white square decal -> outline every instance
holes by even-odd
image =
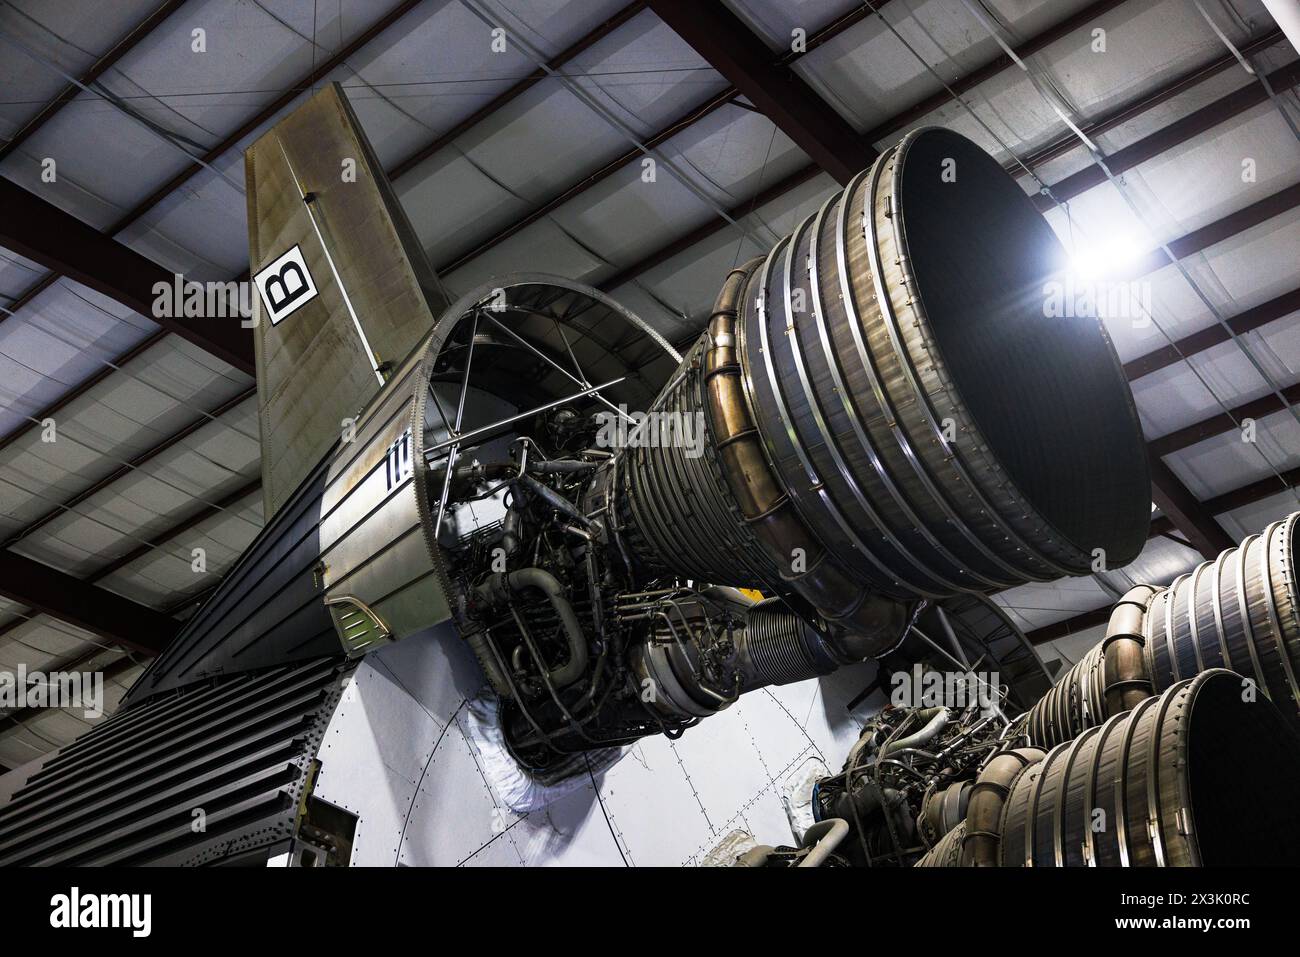
[[[256,274],[254,280],[262,302],[270,317],[272,325],[277,324],[317,296],[317,288],[308,270],[300,246],[296,245]]]

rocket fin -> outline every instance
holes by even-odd
[[[258,139],[245,153],[251,274],[254,285],[254,330],[266,519],[270,519],[340,437],[346,425],[383,386],[387,373],[420,341],[449,302],[340,86],[329,84]]]

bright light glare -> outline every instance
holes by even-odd
[[[1087,246],[1076,246],[1070,261],[1071,272],[1079,278],[1090,280],[1100,279],[1122,271],[1124,267],[1136,261],[1143,251],[1131,237],[1123,236],[1114,236]]]

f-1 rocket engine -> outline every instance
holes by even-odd
[[[449,303],[341,92],[327,87],[248,149],[250,222],[267,528],[132,692],[132,701],[211,675],[341,652],[354,656],[452,619],[501,700],[507,738],[523,765],[541,771],[560,756],[684,730],[756,688],[806,679],[867,658],[911,658],[910,624],[928,608],[1016,585],[1128,562],[1144,544],[1150,511],[1145,445],[1123,371],[1099,321],[1047,308],[1060,291],[1064,251],[1028,197],[996,161],[967,139],[941,128],[913,131],[769,250],[726,275],[705,330],[683,355],[605,294],[566,279],[528,274],[492,279]],[[362,175],[339,182],[338,170],[356,156]],[[1046,687],[1021,691],[1028,704]]]
[[[441,527],[460,628],[506,706],[507,735],[522,763],[541,769],[557,754],[617,745],[658,730],[674,735],[754,689],[813,677],[896,649],[923,604],[1089,570],[1097,558],[1118,566],[1134,558],[1145,539],[1150,509],[1144,448],[1131,397],[1112,346],[1096,319],[1048,317],[1044,304],[1064,260],[1060,243],[1017,184],[975,144],[946,130],[912,132],[761,257],[734,269],[724,281],[708,324],[645,412],[628,425],[588,395],[520,424],[508,458],[467,464],[453,453],[432,466],[429,495],[445,509],[502,495],[501,520],[453,542]],[[500,322],[485,304],[451,341],[468,362],[471,337]]]

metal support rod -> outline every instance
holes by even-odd
[[[462,423],[472,364],[480,312],[475,310],[473,317],[454,424],[451,429],[454,438],[451,445],[433,528],[435,537],[441,528],[449,495],[450,485],[460,448],[459,436]],[[434,400],[442,417],[441,407],[435,396]]]
[[[425,453],[426,461],[437,456],[433,454],[444,448],[461,444],[477,438],[496,429],[574,400],[582,398],[625,381],[623,376],[605,383],[587,388],[578,392],[500,420],[494,423],[471,430],[453,439],[448,439],[429,448]]]
[[[531,352],[541,358],[549,365],[564,375],[577,385],[587,387],[589,384],[570,373],[548,356],[497,319],[489,314],[485,314],[489,321]],[[600,401],[621,417],[630,422],[633,421],[629,415],[621,409],[611,403],[602,396],[596,396]],[[624,380],[620,377],[619,382]]]
[[[465,366],[463,373],[453,429],[453,433],[458,437],[461,429],[472,363],[473,359],[479,319],[481,313],[476,309],[473,318],[469,340]]]

